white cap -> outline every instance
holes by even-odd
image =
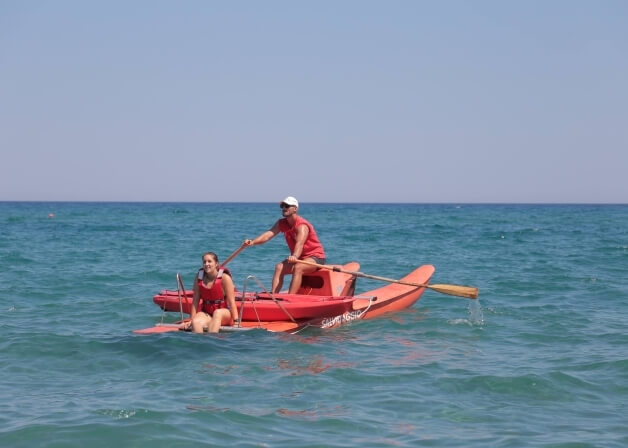
[[[281,201],[280,204],[284,203],[289,205],[298,207],[299,205],[297,199],[291,196],[288,196]]]

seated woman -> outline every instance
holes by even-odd
[[[185,324],[185,329],[191,328],[194,333],[203,333],[205,327],[209,333],[218,333],[221,326],[232,326],[238,319],[238,312],[235,302],[235,290],[232,278],[228,270],[220,268],[217,255],[211,251],[202,255],[203,268],[199,269],[197,277],[194,283],[194,290],[193,301],[190,314],[190,323]]]

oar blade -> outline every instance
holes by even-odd
[[[395,283],[419,287],[425,287],[444,294],[468,298],[473,299],[477,299],[479,293],[478,288],[474,287],[457,285],[441,284],[432,285],[415,283],[367,274],[361,272],[347,271],[334,266],[322,265],[302,260],[298,260],[296,262],[326,269],[362,277],[391,283]]]
[[[427,287],[438,292],[445,294],[462,297],[473,299],[477,299],[479,292],[478,288],[474,287],[457,285],[443,284],[431,284],[427,286]]]

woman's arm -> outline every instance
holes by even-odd
[[[223,294],[224,292],[226,302],[229,308],[234,324],[238,321],[238,312],[235,300],[235,290],[234,286],[233,281],[230,275],[223,273],[222,280]]]

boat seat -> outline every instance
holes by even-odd
[[[326,269],[318,269],[317,271],[303,275],[301,287],[296,294],[308,295],[329,296],[350,296],[354,294],[355,288],[355,281],[356,277],[346,273],[336,272]],[[340,269],[344,266],[338,266]]]

